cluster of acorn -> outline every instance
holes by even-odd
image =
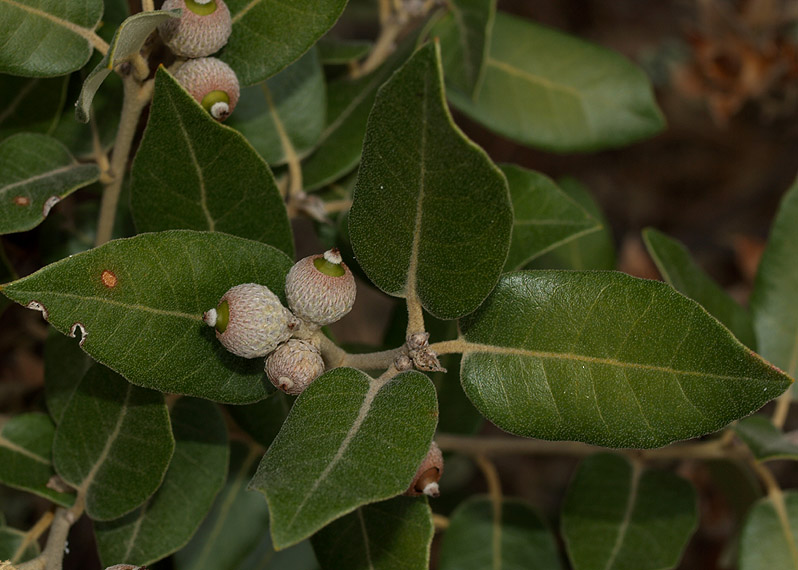
[[[215,53],[227,43],[232,27],[230,11],[223,0],[164,0],[161,10],[181,9],[181,17],[169,19],[159,27],[159,33],[164,42],[177,57],[190,58],[180,66],[175,73],[175,79],[218,121],[224,120],[231,114],[239,99],[240,89],[236,74],[227,64],[216,58],[210,56]]]

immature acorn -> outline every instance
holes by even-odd
[[[338,321],[352,309],[356,295],[356,287],[353,275],[347,266],[343,263],[339,250],[334,248],[324,253],[306,257],[296,263],[290,270],[286,278],[286,296],[289,307],[297,317],[312,326],[320,327]]]
[[[232,113],[238,101],[240,93],[240,86],[236,75],[230,66],[218,59],[210,57],[187,60],[174,74],[175,79],[218,121],[223,121]]]
[[[292,395],[297,395],[304,391],[308,385],[321,375],[325,369],[324,363],[319,350],[312,344],[303,340],[291,339],[276,348],[266,359],[265,368],[268,377],[274,386],[286,393]]]
[[[281,343],[289,339],[299,323],[292,313],[281,304],[279,298],[265,286],[252,283],[233,286],[222,296],[217,307],[204,313],[203,320],[210,326],[215,327],[217,337],[229,352],[245,358],[263,357],[271,352]]]
[[[214,54],[226,44],[232,29],[231,16],[228,8],[223,0],[165,0],[161,10],[181,9],[181,18],[171,18],[159,26],[159,32],[165,44],[178,56],[189,58],[196,58],[208,56]]]
[[[413,480],[411,484],[404,494],[410,496],[427,495],[433,497],[437,497],[440,493],[438,483],[443,472],[443,460],[442,453],[437,444],[433,441],[426,456],[418,468]]]

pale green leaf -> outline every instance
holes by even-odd
[[[0,142],[0,233],[6,234],[28,230],[40,224],[59,201],[76,190],[99,179],[99,170],[95,164],[79,164],[64,146],[56,140],[45,135],[22,133]]]
[[[777,459],[789,459],[798,460],[798,446],[787,438],[783,432],[775,427],[770,419],[762,415],[755,415],[742,420],[735,425],[734,429],[738,436],[749,448],[757,460],[762,461]]]
[[[139,233],[172,229],[190,229],[223,232],[270,244],[293,256],[293,240],[285,206],[268,167],[239,132],[217,123],[164,69],[157,72],[154,100],[147,129],[133,165],[131,188],[131,205],[135,223]]]
[[[95,522],[94,529],[101,561],[106,567],[121,561],[142,566],[151,564],[182,548],[191,538],[210,509],[217,494],[225,482],[228,463],[228,443],[224,419],[216,405],[203,400],[180,398],[170,410],[172,429],[175,440],[175,450],[162,484],[156,493],[140,507],[122,518],[106,522]]]
[[[677,290],[701,304],[708,312],[728,327],[742,343],[752,348],[756,347],[751,314],[722,289],[696,264],[683,244],[652,228],[643,230],[644,242],[664,279]]]
[[[272,76],[297,59],[334,25],[346,5],[347,0],[292,0],[289,4],[278,0],[228,0],[227,4],[231,12],[233,28],[229,41],[219,56],[234,69],[242,85],[252,85]]]
[[[180,10],[158,10],[138,13],[126,18],[116,31],[111,41],[107,52],[99,63],[84,81],[80,94],[76,103],[75,116],[79,122],[88,123],[90,116],[90,110],[94,96],[104,81],[117,65],[126,62],[139,53],[145,41],[154,30],[160,25],[172,18],[179,17]]]
[[[62,334],[50,326],[44,350],[45,402],[49,413],[56,424],[60,423],[68,403],[81,380],[93,361],[85,352],[80,349],[78,340]]]
[[[438,44],[429,44],[420,49],[380,90],[370,115],[361,164],[349,219],[349,229],[353,248],[359,264],[374,283],[388,294],[419,299],[424,308],[438,318],[451,319],[470,313],[481,303],[495,285],[506,259],[512,225],[512,208],[505,178],[482,150],[464,136],[453,123],[444,99]]]
[[[496,13],[496,0],[450,0],[447,2],[450,13],[433,28],[432,33],[440,38],[442,49],[442,58],[447,84],[467,94],[478,92],[485,69],[485,61],[489,54],[490,38]]]
[[[398,497],[393,499],[360,507],[353,512],[329,524],[314,535],[311,540],[316,556],[325,570],[424,570],[429,569],[430,547],[434,532],[431,510],[425,498]]]
[[[753,506],[744,523],[740,540],[739,553],[739,570],[798,570],[798,492],[788,491],[775,497],[763,498]]]
[[[313,382],[297,399],[279,434],[267,451],[249,487],[264,493],[269,505],[272,541],[278,549],[294,544],[311,535],[327,524],[363,505],[392,497],[406,490],[418,466],[427,453],[437,422],[437,407],[434,388],[427,377],[417,372],[404,372],[386,382],[371,379],[363,372],[348,368],[337,368],[328,372]]]
[[[95,359],[117,371],[135,384],[171,393],[191,395],[228,403],[249,403],[265,398],[263,360],[239,358],[228,352],[217,340],[213,329],[202,321],[203,312],[214,307],[229,288],[242,283],[260,283],[282,298],[286,275],[292,264],[291,258],[271,246],[220,233],[173,230],[112,241],[100,247],[54,263],[29,276],[4,286],[3,293],[11,299],[28,307],[44,311],[49,322],[63,334],[82,335],[82,348]]]
[[[564,501],[561,526],[569,557],[575,570],[605,569],[666,570],[676,567],[689,538],[697,527],[698,518],[696,493],[690,483],[667,471],[644,470],[621,456],[603,453],[594,455],[583,461],[569,487]]]
[[[0,483],[34,493],[62,506],[71,506],[74,500],[74,495],[55,491],[47,486],[49,479],[55,475],[52,463],[52,450],[55,427],[47,415],[39,413],[26,413],[11,418],[0,429]]]
[[[108,520],[116,518],[136,508],[149,498],[160,485],[174,451],[174,439],[171,432],[168,413],[162,394],[134,386],[104,366],[95,365],[87,372],[69,402],[56,432],[53,444],[53,462],[60,477],[86,496],[86,513],[95,520]]]
[[[81,68],[89,59],[93,51],[92,42],[93,31],[99,23],[103,10],[103,0],[0,0],[0,35],[4,40],[0,47],[0,72],[31,77],[47,77],[63,75]]]
[[[712,432],[754,411],[786,389],[792,380],[738,342],[731,333],[697,304],[661,282],[644,280],[613,272],[531,271],[506,274],[480,309],[461,321],[463,359],[460,374],[466,393],[481,413],[501,428],[519,435],[556,440],[574,440],[614,447],[655,447]]]
[[[12,564],[16,564],[30,560],[36,557],[40,551],[38,542],[33,541],[22,548],[26,538],[26,533],[10,527],[4,526],[0,526],[0,562],[7,561]]]
[[[25,78],[5,75],[0,77],[0,140],[14,134],[21,132],[32,132],[51,135],[58,123],[66,97],[68,80],[66,77],[47,80],[38,78]]]
[[[649,81],[640,69],[617,53],[526,20],[500,12],[496,16],[483,79],[473,97],[456,90],[450,90],[449,98],[458,109],[498,133],[522,143],[559,152],[587,151],[624,145],[653,135],[664,129],[664,119],[654,99]]]
[[[499,568],[507,570],[520,570],[529,568],[533,560],[535,570],[558,570],[562,568],[554,535],[537,513],[525,502],[513,499],[503,499],[498,512],[488,496],[473,496],[458,506],[449,519],[450,523],[443,536],[440,555],[440,570],[482,570],[490,568]]]

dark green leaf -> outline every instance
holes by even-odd
[[[650,83],[642,71],[619,54],[523,19],[499,12],[496,16],[483,80],[473,97],[456,90],[450,91],[449,96],[458,109],[497,132],[522,143],[559,152],[588,151],[624,145],[653,135],[664,129],[664,119],[654,100]]]
[[[164,69],[157,72],[154,100],[149,122],[132,169],[132,210],[137,229],[142,232],[181,228],[223,232],[268,243],[293,256],[293,242],[286,210],[269,168],[239,133],[214,121]]]
[[[473,312],[494,287],[506,259],[512,225],[512,211],[506,180],[484,152],[467,138],[453,124],[444,100],[439,50],[436,44],[429,44],[419,50],[380,90],[369,119],[362,160],[349,219],[349,229],[355,254],[362,268],[379,288],[392,295],[419,299],[424,308],[436,317],[450,319]]]
[[[65,101],[68,78],[60,78],[49,80],[34,78],[25,78],[10,76],[0,76],[0,135],[1,139],[20,132],[33,132],[51,135],[57,124]]]
[[[68,337],[51,327],[45,345],[44,355],[45,377],[45,401],[49,412],[56,424],[60,423],[68,403],[81,380],[93,361],[85,352],[80,349],[78,340]]]
[[[172,393],[192,395],[227,403],[249,403],[265,398],[263,361],[242,359],[228,352],[217,340],[213,329],[202,321],[203,312],[213,307],[230,287],[243,283],[259,283],[283,297],[285,276],[292,265],[291,259],[275,248],[226,234],[175,230],[109,242],[101,247],[55,263],[4,287],[4,294],[18,303],[44,311],[50,323],[62,333],[82,334],[82,348],[98,361],[116,370],[137,385]]]
[[[644,470],[621,456],[603,453],[594,455],[583,461],[568,489],[563,507],[562,530],[569,556],[575,570],[606,569],[665,570],[676,567],[688,540],[697,526],[697,503],[695,491],[689,483],[669,472]]]
[[[371,379],[361,371],[348,368],[337,368],[328,372],[312,383],[298,398],[280,432],[266,453],[250,486],[264,494],[269,504],[272,540],[277,549],[292,545],[309,536],[333,520],[363,505],[392,497],[406,490],[418,466],[428,451],[437,421],[437,407],[434,388],[427,377],[417,372],[402,373],[386,382]]]
[[[12,564],[16,564],[30,560],[36,557],[40,551],[38,543],[35,541],[30,542],[24,549],[20,550],[26,537],[25,533],[16,529],[4,526],[0,526],[0,563],[7,561]]]
[[[767,417],[760,415],[754,415],[739,422],[733,427],[739,437],[749,448],[758,461],[765,461],[775,459],[791,459],[798,460],[798,446],[787,438],[784,433],[777,429]]]
[[[434,531],[430,509],[425,498],[398,497],[390,500],[363,506],[326,526],[313,536],[311,540],[316,555],[325,570],[427,570],[429,566],[429,551]]]
[[[789,491],[774,497],[765,497],[754,505],[745,521],[742,531],[739,550],[739,570],[798,570],[798,492]]]
[[[235,111],[227,121],[227,125],[240,131],[268,164],[273,165],[285,163],[290,152],[301,157],[307,155],[316,143],[325,125],[326,111],[326,88],[321,66],[315,49],[311,49],[295,63],[267,81],[243,90]]]
[[[169,416],[162,394],[133,386],[107,368],[96,364],[87,372],[68,404],[61,422],[57,427],[53,447],[53,462],[61,478],[86,495],[86,513],[95,520],[108,520],[116,518],[136,508],[149,498],[160,485],[174,450],[174,442],[169,423]]]
[[[58,492],[47,487],[47,483],[54,474],[51,457],[55,427],[49,417],[40,413],[27,413],[12,418],[0,428],[0,483],[34,493],[63,506],[71,506],[74,500],[74,495]]]
[[[276,391],[263,400],[252,404],[240,406],[228,406],[227,410],[238,425],[257,442],[267,448],[271,443],[279,431],[291,407],[293,398],[280,391]]]
[[[88,123],[90,116],[90,110],[94,96],[103,82],[116,66],[131,59],[134,55],[138,55],[145,41],[157,27],[172,18],[179,17],[180,12],[176,10],[159,10],[138,13],[125,19],[116,31],[111,41],[107,52],[100,62],[85,79],[78,99],[76,103],[75,116],[79,122]]]
[[[517,569],[533,567],[537,570],[559,570],[561,566],[556,542],[552,533],[534,509],[520,500],[504,499],[497,513],[489,497],[473,496],[459,506],[452,514],[441,544],[440,561],[440,570],[483,570],[489,568],[506,568]]]
[[[93,50],[91,37],[100,20],[103,10],[103,0],[71,0],[67,2],[60,0],[0,0],[0,9],[3,15],[0,19],[0,37],[6,38],[0,53],[0,72],[31,77],[47,77],[63,75],[81,68],[89,59]]]
[[[79,164],[64,146],[56,140],[45,135],[22,133],[9,138],[0,143],[0,233],[12,233],[28,230],[38,225],[49,213],[52,207],[74,191],[99,179],[99,170],[95,164]]]
[[[292,0],[289,4],[278,0],[228,0],[227,4],[232,16],[233,29],[228,43],[219,57],[233,67],[242,85],[252,85],[270,77],[297,59],[334,25],[346,5],[346,0]]]
[[[343,65],[356,60],[366,57],[372,48],[371,42],[360,40],[349,40],[326,37],[323,37],[317,44],[320,62],[325,65]]]
[[[577,203],[566,194],[548,177],[539,173],[512,165],[502,165],[502,169],[508,181],[513,207],[514,217],[512,239],[505,269],[509,271],[519,269],[535,258],[562,244],[602,229],[600,224]]]
[[[447,4],[451,13],[433,28],[432,35],[439,35],[442,48],[442,59],[448,85],[454,87],[467,94],[478,93],[485,69],[485,61],[488,56],[491,34],[496,12],[496,0],[450,0]]]
[[[227,434],[224,419],[216,405],[203,400],[180,398],[170,410],[173,435],[176,439],[174,454],[161,486],[156,493],[140,507],[122,518],[107,522],[96,522],[94,528],[101,560],[106,567],[123,560],[128,564],[148,565],[180,549],[187,543],[209,511],[217,494],[225,482],[228,462]]]
[[[755,339],[751,314],[725,292],[696,264],[683,244],[652,228],[643,231],[643,238],[649,252],[666,282],[682,293],[698,302],[712,315],[724,324],[747,346],[755,349]]]
[[[506,274],[480,309],[461,322],[464,354],[461,371],[464,389],[477,408],[496,425],[515,434],[546,439],[576,440],[612,447],[654,447],[714,431],[750,413],[785,390],[792,381],[739,342],[700,306],[663,283],[633,278],[618,272],[535,271]]]

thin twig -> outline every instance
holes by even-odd
[[[788,545],[794,566],[798,568],[798,550],[794,540],[793,533],[782,490],[776,479],[771,471],[749,453],[748,455],[749,463],[760,479],[775,510],[781,526],[784,537]]]
[[[793,397],[792,390],[792,385],[777,399],[772,419],[773,425],[780,430],[784,427],[789,413]]]
[[[497,470],[494,464],[485,456],[480,454],[474,458],[477,464],[485,477],[492,506],[492,516],[493,520],[492,529],[492,556],[493,560],[501,560],[502,539],[501,539],[503,498],[500,478]]]
[[[70,528],[82,515],[84,508],[84,495],[79,493],[74,504],[70,509],[58,508],[55,513],[50,529],[44,551],[38,557],[17,566],[17,570],[62,570],[65,548]]]
[[[142,0],[141,4],[142,6],[142,11],[145,12],[150,11],[154,11],[154,1],[152,0]]]
[[[54,514],[48,510],[39,519],[30,530],[28,530],[19,546],[14,553],[11,559],[11,563],[16,563],[21,557],[27,548],[38,540],[41,535],[49,528],[54,518]]]
[[[449,528],[450,522],[449,518],[437,513],[433,513],[432,518],[435,530],[438,531],[444,531]]]

